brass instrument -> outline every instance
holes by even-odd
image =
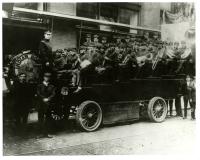
[[[166,48],[164,50],[160,49],[162,50],[159,50],[156,56],[154,61],[153,62],[152,66],[152,70],[156,70],[155,69],[159,60],[161,56],[163,56],[164,53]]]
[[[139,67],[142,67],[146,62],[146,60],[151,61],[153,57],[153,54],[152,53],[148,53],[147,55],[136,57],[137,63]],[[148,57],[149,56],[151,57]]]

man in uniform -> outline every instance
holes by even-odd
[[[191,79],[189,75],[188,76],[187,74],[186,79],[183,84],[182,91],[183,89],[183,98],[184,104],[184,108],[183,112],[184,110],[183,119],[185,119],[187,118],[187,110],[189,99],[189,92],[188,87],[191,81]]]
[[[72,84],[73,86],[77,86],[80,80],[79,81],[80,77],[80,70],[79,72],[80,65],[80,61],[79,57],[75,48],[72,48],[70,52],[69,51],[68,62],[68,68],[70,72],[72,75]]]
[[[136,53],[136,57],[137,55],[136,60],[137,58],[138,69],[137,76],[141,78],[149,76],[149,72],[151,75],[151,63],[150,63],[153,57],[153,54],[152,53],[148,51],[147,43],[144,40],[144,38],[141,43],[140,41],[140,46],[138,47],[138,51]]]
[[[122,40],[120,36],[116,36],[112,37],[116,40],[115,44],[115,48],[117,45],[117,47],[122,48],[124,47],[124,43],[120,40]]]
[[[59,71],[63,69],[65,68],[63,67],[67,64],[65,56],[63,55],[64,51],[60,49],[56,50],[54,58],[54,64],[55,70]]]
[[[103,46],[102,45],[99,41],[98,37],[100,37],[96,34],[95,33],[93,41],[93,46],[97,49],[101,49],[99,48]]]
[[[37,88],[37,93],[39,102],[39,106],[38,115],[40,127],[42,128],[42,132],[43,136],[48,138],[52,138],[53,137],[49,135],[51,119],[51,110],[53,98],[54,98],[56,89],[55,88],[50,82],[51,78],[51,73],[45,71],[42,84],[39,84]]]
[[[106,80],[109,81],[114,81],[112,80],[116,79],[117,75],[118,61],[118,57],[117,52],[116,52],[114,47],[111,47],[107,49],[105,53],[104,58],[102,65],[103,71],[103,78],[104,76]]]
[[[107,41],[107,37],[103,36],[101,40],[101,46],[99,50],[99,51],[102,56],[106,53],[105,52],[109,47],[109,43]]]
[[[88,47],[92,47],[93,45],[91,38],[91,34],[87,34],[86,37],[86,42],[83,43],[83,46]]]
[[[45,31],[44,34],[44,39],[40,41],[39,48],[39,52],[38,57],[40,58],[42,65],[42,69],[44,70],[48,68],[48,69],[52,67],[53,63],[52,45],[50,41],[52,36],[52,35],[51,31]]]
[[[128,34],[125,38],[125,45],[124,43],[125,47],[130,47],[131,49],[131,41],[130,40],[131,38]]]
[[[185,73],[185,68],[187,68],[186,65],[188,65],[189,60],[191,57],[191,49],[187,46],[185,41],[181,41],[181,45],[178,50],[179,54],[179,58],[178,56],[177,58],[179,62],[178,66],[175,72],[175,73],[179,74],[177,73]]]
[[[184,108],[184,117],[183,117],[184,119],[187,118],[187,108],[188,102],[189,102],[191,109],[191,119],[194,120],[195,118],[195,113],[196,103],[195,105],[196,100],[195,89],[196,91],[195,86],[195,76],[193,79],[192,76],[188,75],[187,74],[186,81],[186,87],[183,89],[185,89]]]
[[[179,42],[174,42],[173,51],[173,56],[171,60],[171,63],[168,64],[169,67],[171,67],[170,70],[170,74],[174,75],[175,74],[176,74],[178,66],[178,61],[180,58],[179,46]]]
[[[124,46],[124,50],[126,55],[131,53],[133,51],[132,46],[132,44],[130,40],[130,36],[128,34],[125,38],[125,42],[123,48]]]
[[[136,35],[131,35],[130,38],[131,36],[130,41],[132,44],[136,42]]]
[[[104,48],[108,48],[109,46],[108,42],[107,41],[107,37],[103,36],[102,39],[101,43]]]

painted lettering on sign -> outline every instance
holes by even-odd
[[[29,53],[25,53],[17,55],[14,59],[13,65],[14,67],[14,71],[15,75],[18,75],[20,73],[25,73],[27,77],[27,81],[32,80],[34,81],[38,79],[39,77],[39,73],[38,62],[37,64],[38,60],[38,57],[33,54],[32,54],[28,52]]]

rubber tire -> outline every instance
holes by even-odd
[[[153,97],[149,102],[147,112],[148,113],[148,117],[149,117],[151,121],[158,123],[159,123],[164,121],[167,115],[167,105],[164,99],[160,97]],[[162,100],[163,101],[165,105],[164,108],[164,112],[161,118],[157,118],[153,115],[152,110],[152,109],[154,105],[157,100]]]
[[[90,132],[94,131],[98,129],[102,122],[102,111],[100,106],[97,102],[88,100],[86,101],[85,101],[79,105],[78,110],[77,108],[76,119],[77,125],[83,130],[89,132]],[[97,123],[96,123],[94,127],[90,128],[87,128],[82,124],[80,118],[81,120],[81,116],[84,109],[88,104],[92,104],[91,103],[97,106],[95,107],[98,107],[99,111],[99,119]]]

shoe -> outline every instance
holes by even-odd
[[[40,135],[35,138],[37,139],[44,138],[46,136],[42,135]]]
[[[53,138],[53,136],[48,134],[44,136],[46,137],[44,138]]]
[[[176,114],[176,117],[184,117],[180,114]]]
[[[48,134],[46,134],[44,135],[37,136],[37,139],[44,138],[52,138],[54,137]]]

